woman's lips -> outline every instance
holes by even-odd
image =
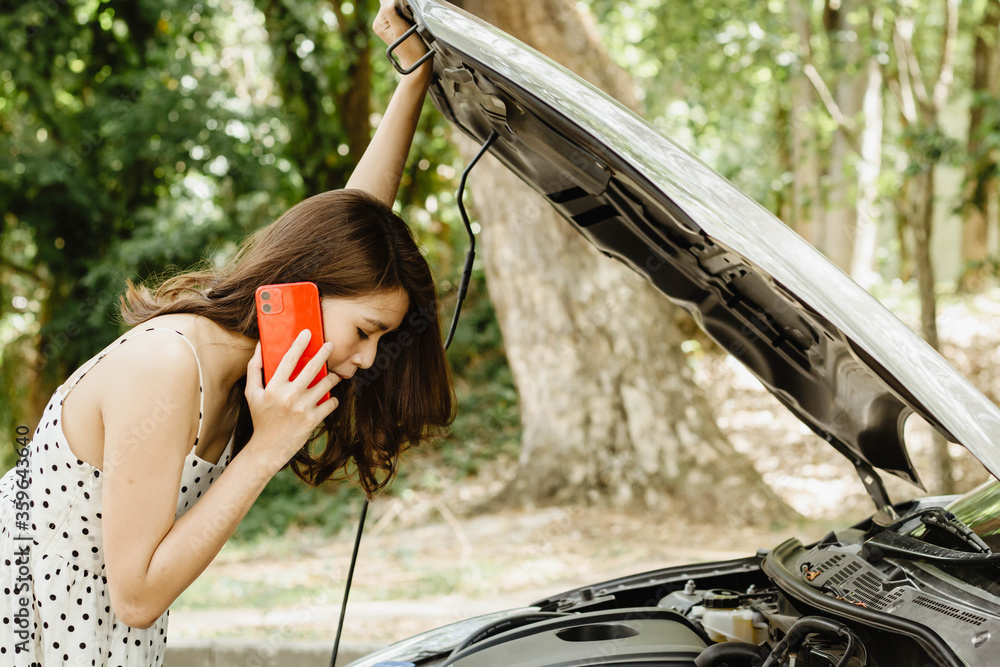
[[[328,373],[336,375],[340,380],[350,380],[353,374],[351,375],[344,375],[331,368],[327,366]]]

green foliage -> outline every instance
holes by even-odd
[[[667,4],[651,0],[616,1],[589,0],[612,56],[630,72],[639,87],[647,118],[760,202],[777,210],[780,193],[790,179],[779,159],[786,128],[774,120],[790,113],[787,87],[783,87],[792,68],[801,67],[800,48],[785,2],[746,3],[733,0],[689,0]],[[795,109],[794,122],[817,124],[822,115],[811,109]]]
[[[904,172],[905,176],[915,176],[926,171],[934,165],[955,158],[959,145],[956,140],[948,136],[937,126],[916,125],[906,128],[902,134],[902,146],[906,151],[910,159]]]
[[[325,5],[294,0],[258,0],[255,4],[264,17],[270,54],[273,59],[273,83],[281,99],[280,113],[288,129],[289,140],[285,148],[288,158],[296,167],[309,194],[343,186],[365,146],[351,146],[350,123],[359,124],[367,138],[368,121],[366,117],[372,80],[362,73],[362,80],[358,80],[354,65],[368,58],[369,43],[365,23],[370,21],[377,3],[370,0],[359,1],[350,15],[334,14],[335,2]],[[349,94],[357,88],[362,100],[349,100]]]
[[[980,92],[973,95],[970,104],[980,109],[982,114],[982,121],[975,136],[970,137],[976,146],[973,153],[967,156],[970,160],[991,163],[991,171],[984,176],[996,178],[997,165],[994,157],[1000,150],[1000,96],[995,95],[988,92]]]
[[[485,281],[480,273],[469,288],[476,293],[463,308],[461,319],[449,352],[457,380],[456,389],[459,401],[459,411],[450,433],[441,444],[442,461],[457,479],[476,474],[483,464],[500,456],[516,457],[520,447],[520,422],[517,395],[513,380],[504,352],[499,325],[485,292]]]
[[[3,244],[4,274],[17,276],[4,284],[0,329],[3,333],[5,367],[36,369],[36,392],[46,395],[70,372],[120,332],[115,325],[116,299],[127,278],[142,280],[172,264],[186,267],[202,259],[205,248],[226,248],[282,208],[284,196],[295,192],[294,183],[263,149],[273,131],[262,106],[236,87],[235,59],[224,54],[226,19],[214,1],[203,6],[180,3],[68,1],[9,3],[0,14],[0,30],[10,48],[0,49],[0,204],[5,212],[5,234],[15,242]],[[39,405],[24,406],[24,393],[4,419],[24,419]]]
[[[238,241],[307,195],[344,185],[397,78],[369,29],[378,1],[315,3],[304,0],[27,0],[0,0],[0,204],[4,212],[0,250],[0,432],[11,434],[70,372],[117,335],[116,300],[127,278],[138,281],[230,257]],[[834,26],[824,3],[801,2],[812,38],[803,44],[793,22],[793,3],[729,0],[631,1],[587,0],[612,55],[636,79],[648,119],[776,212],[788,198],[795,165],[789,160],[791,127],[810,127],[813,143],[803,148],[825,158],[837,126],[817,98],[799,109],[789,82],[801,79],[808,59],[826,81],[858,75],[860,58],[846,57],[843,46],[858,38],[863,58],[872,55],[892,73],[896,69],[890,36],[869,29],[870,10],[881,9],[884,24],[903,14],[917,23],[917,58],[933,64],[939,52],[942,6],[897,2],[862,5]],[[459,409],[453,430],[433,451],[413,454],[394,489],[475,475],[486,460],[517,455],[520,432],[516,392],[478,263],[452,349]],[[455,203],[456,176],[464,165],[450,144],[444,120],[425,108],[399,193],[399,212],[411,225],[435,272],[448,326],[467,242]],[[335,532],[358,503],[347,484],[312,491],[285,472],[275,478],[239,531],[242,540],[279,532],[291,524]],[[886,165],[900,152],[911,170],[964,158],[956,142],[942,131],[914,124],[886,147]],[[979,153],[988,156],[1000,146],[1000,114],[995,98],[975,99],[986,115]],[[981,0],[961,18],[966,44],[983,7]],[[902,174],[885,168],[882,191],[893,192]],[[13,450],[1,447],[0,465],[13,463]],[[960,57],[957,81],[969,74]]]
[[[983,261],[969,261],[964,264],[961,269],[963,273],[967,272],[983,270],[988,275],[996,279],[1000,279],[1000,256],[987,256]]]
[[[342,187],[367,143],[373,113],[383,109],[398,78],[370,30],[378,0],[322,5],[296,0],[205,0],[201,3],[100,0],[0,2],[0,173],[0,203],[5,211],[0,247],[0,382],[0,430],[11,435],[73,370],[119,334],[116,299],[127,279],[146,282],[206,262],[225,262],[241,239],[303,197],[329,188]],[[479,457],[513,449],[517,441],[516,398],[479,266],[452,354],[458,368],[459,421],[441,450],[460,475],[474,471]],[[401,214],[410,223],[436,274],[448,319],[467,240],[453,200],[456,177],[463,165],[448,139],[444,122],[427,104],[398,194]],[[274,478],[240,527],[236,538],[247,542],[297,526],[336,533],[346,516],[356,517],[360,496],[349,483],[310,489],[286,470]],[[13,448],[0,448],[0,464],[5,469],[14,462]]]
[[[292,526],[314,529],[324,534],[335,534],[358,517],[363,495],[350,483],[327,483],[315,488],[310,487],[300,480],[290,469],[286,468],[273,477],[241,523],[234,537],[238,541],[247,542],[281,535]]]

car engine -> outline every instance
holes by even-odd
[[[400,642],[359,662],[352,667],[540,667],[684,665],[698,667],[996,667],[1000,662],[1000,542],[993,537],[981,538],[956,516],[931,499],[897,505],[895,517],[881,512],[851,527],[837,530],[808,546],[793,538],[748,558],[663,568],[566,591],[524,607],[466,620]],[[974,509],[985,503],[991,518],[1000,492],[998,485],[973,492],[954,509],[976,521]]]
[[[1000,636],[1000,604],[981,597],[974,607],[958,599],[963,591],[944,572],[904,559],[889,558],[866,546],[866,530],[845,529],[808,547],[793,539],[751,558],[659,570],[572,591],[536,603],[532,607],[481,622],[438,651],[407,657],[409,664],[428,666],[485,667],[516,665],[520,667],[680,665],[700,667],[871,667],[994,666],[999,663],[991,639]]]

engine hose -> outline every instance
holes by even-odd
[[[837,663],[836,667],[845,667],[853,654],[855,647],[855,635],[848,630],[848,639],[844,654],[840,661]]]
[[[711,645],[694,660],[696,667],[758,667],[763,657],[763,652],[760,646],[745,642],[730,641]]]
[[[778,667],[784,655],[791,650],[797,650],[807,636],[812,633],[840,636],[846,640],[847,645],[844,657],[839,661],[836,667],[844,667],[854,651],[856,643],[856,638],[854,634],[846,625],[823,617],[812,616],[801,618],[793,624],[786,635],[773,649],[761,667]]]

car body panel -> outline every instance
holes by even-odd
[[[952,441],[965,445],[995,476],[1000,472],[1000,410],[934,350],[824,256],[756,202],[624,106],[549,59],[475,17],[439,0],[410,0],[411,11],[425,40],[435,47],[435,80],[430,95],[441,112],[477,142],[485,142],[492,131],[499,136],[489,151],[549,201],[573,227],[605,253],[631,266],[673,301],[688,310],[707,333],[738,359],[793,413],[864,471],[873,466],[920,484],[903,442],[903,422],[912,409]]]
[[[1000,411],[908,328],[779,220],[637,116],[564,69],[487,24],[438,0],[409,0],[420,33],[435,49],[431,97],[444,115],[529,184],[599,250],[631,267],[671,300],[687,309],[710,336],[745,364],[783,404],[854,463],[880,511],[851,527],[835,530],[809,546],[791,538],[771,550],[738,560],[675,566],[585,586],[541,599],[530,606],[452,624],[401,642],[354,663],[353,667],[511,667],[637,667],[645,665],[828,667],[989,667],[996,664],[1000,627],[1000,565],[989,544],[1000,544],[1000,482],[990,481],[958,498],[924,498],[891,505],[874,467],[917,482],[903,442],[903,421],[912,410],[973,452],[995,474],[1000,467],[994,443],[1000,443]],[[521,224],[538,224],[536,215]]]

